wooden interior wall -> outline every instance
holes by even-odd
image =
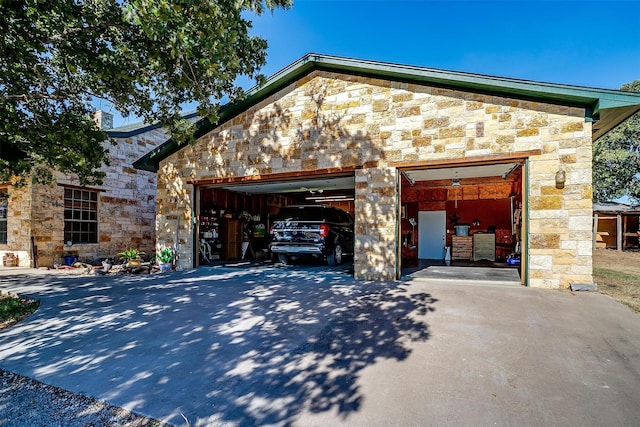
[[[215,209],[213,210],[225,209],[226,211],[236,215],[244,211],[246,211],[252,215],[259,214],[264,217],[277,215],[281,207],[297,204],[308,204],[312,203],[302,198],[297,198],[279,194],[257,194],[253,195],[240,193],[216,188],[206,188],[201,190],[200,199],[200,207],[201,211]],[[354,201],[327,201],[321,203],[342,209],[348,212],[353,216],[355,211]]]
[[[355,208],[354,201],[327,201],[321,203],[327,205],[336,207],[345,211],[349,213],[353,217],[355,213]]]
[[[640,215],[636,214],[630,214],[628,215],[624,215],[625,218],[626,216],[626,229],[625,231],[629,233],[636,233],[640,232]]]
[[[602,216],[598,218],[598,230],[599,237],[596,243],[596,247],[613,248],[615,249],[617,246],[617,217],[608,215],[603,217]]]
[[[451,185],[451,180],[417,182],[412,185],[403,175],[401,186],[401,204],[406,215],[401,219],[401,234],[408,237],[408,243],[418,244],[418,235],[411,236],[412,232],[417,234],[418,226],[414,229],[409,222],[410,218],[418,219],[418,211],[446,211],[447,223],[447,245],[451,245],[451,236],[455,234],[454,225],[470,225],[470,234],[488,231],[490,227],[497,230],[511,230],[512,226],[511,209],[511,197],[514,197],[516,203],[521,202],[522,182],[522,168],[518,168],[506,180],[501,177],[487,177],[461,180],[461,185],[455,187]],[[417,258],[417,251],[409,251],[403,250],[403,256]],[[473,225],[476,220],[479,225]]]
[[[252,215],[260,214],[261,216],[266,217],[277,214],[281,207],[297,203],[295,199],[286,196],[266,194],[257,194],[253,195],[240,193],[216,188],[206,188],[201,190],[200,197],[200,205],[201,212],[212,209],[217,210],[223,209],[236,217],[241,213],[245,211]]]
[[[640,216],[636,214],[623,215],[623,231],[624,229],[623,238],[623,250],[630,249],[635,249],[640,247]]]

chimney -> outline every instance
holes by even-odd
[[[100,110],[98,110],[93,113],[93,119],[101,130],[108,130],[113,128],[113,114]]]

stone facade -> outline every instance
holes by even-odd
[[[367,168],[356,171],[355,212],[355,234],[356,238],[354,252],[354,276],[366,280],[395,280],[397,266],[396,257],[397,248],[396,244],[397,200],[398,195],[396,190],[397,172],[395,168]]]
[[[19,266],[29,267],[30,263],[30,236],[28,229],[30,228],[32,211],[31,206],[32,202],[31,191],[31,185],[26,186],[18,189],[12,186],[7,186],[6,190],[9,195],[9,200],[7,206],[7,244],[0,244],[0,255],[4,256],[7,253],[14,253],[18,258]]]
[[[168,136],[162,129],[152,128],[126,138],[116,138],[115,146],[108,143],[110,165],[102,168],[106,175],[102,186],[87,188],[98,191],[98,244],[73,244],[69,247],[64,240],[64,186],[79,187],[79,182],[71,176],[56,175],[56,183],[49,185],[30,184],[22,188],[10,187],[7,220],[8,236],[6,245],[0,245],[0,255],[10,251],[18,255],[20,266],[33,266],[31,238],[37,246],[38,266],[49,266],[63,262],[64,253],[74,254],[87,261],[116,257],[117,253],[131,247],[139,249],[150,255],[155,252],[155,197],[156,177],[154,173],[133,169],[133,162],[166,140]]]
[[[404,162],[436,164],[453,160],[470,161],[521,153],[528,166],[528,223],[529,285],[538,287],[567,288],[571,282],[592,283],[591,258],[591,124],[585,120],[583,109],[315,70],[201,137],[195,144],[183,148],[160,162],[157,192],[157,236],[159,244],[179,241],[181,266],[189,268],[193,265],[193,247],[192,212],[195,183],[204,180],[250,176],[268,177],[275,174],[321,170],[355,170],[356,233],[355,277],[365,279],[386,280],[395,278],[397,267],[398,165]],[[566,170],[567,181],[563,190],[555,187],[555,174],[558,169]]]

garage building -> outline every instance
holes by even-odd
[[[192,268],[212,259],[232,259],[242,256],[242,240],[251,240],[251,257],[265,256],[266,239],[261,234],[279,208],[288,204],[321,202],[337,205],[355,215],[354,277],[367,280],[392,280],[401,277],[403,266],[424,259],[452,258],[452,263],[519,260],[523,285],[564,289],[572,283],[592,283],[592,142],[640,109],[640,95],[625,92],[536,82],[337,57],[309,54],[267,79],[266,83],[249,91],[243,101],[223,107],[218,123],[200,122],[196,144],[181,146],[170,140],[136,162],[138,168],[157,171],[157,244],[178,247],[181,267]]]

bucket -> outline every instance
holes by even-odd
[[[66,255],[68,256],[64,256],[64,261],[65,265],[70,266],[74,264],[77,259],[77,257],[73,255]]]
[[[458,225],[454,226],[456,236],[468,236],[470,227],[469,225]]]

